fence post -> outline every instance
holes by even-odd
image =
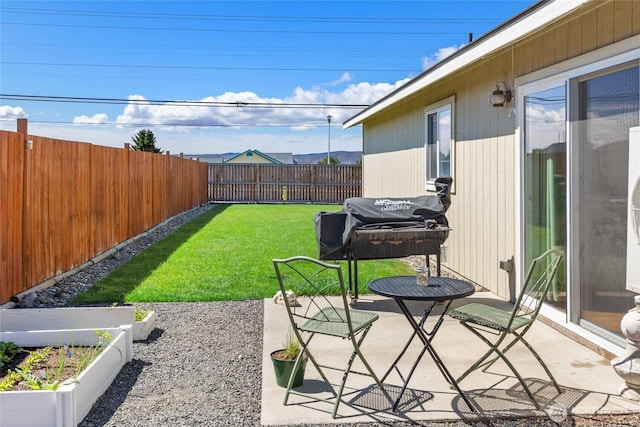
[[[20,289],[26,289],[29,285],[28,281],[30,277],[31,270],[27,270],[30,262],[30,256],[24,256],[25,245],[26,237],[29,232],[29,225],[25,219],[29,217],[27,214],[30,207],[27,205],[28,191],[32,176],[30,175],[31,155],[29,152],[34,148],[28,141],[28,120],[25,118],[19,118],[17,121],[17,133],[22,134],[22,146],[24,150],[21,160],[22,178],[22,188],[20,192],[21,200],[12,200],[12,204],[21,206],[21,215],[20,219],[21,223],[20,229],[21,243],[20,252],[23,256],[18,267],[20,271],[15,273],[20,280]]]
[[[313,197],[312,204],[315,200],[316,204],[319,200],[318,195],[318,173],[319,165],[313,163],[312,168],[312,183],[311,181],[313,192]]]
[[[17,121],[17,128],[16,132],[24,134],[25,138],[28,133],[28,122],[26,118],[18,118]]]
[[[255,170],[256,181],[254,197],[256,203],[260,202],[259,201],[259,197],[260,179],[260,171],[259,164],[255,164],[254,166]]]

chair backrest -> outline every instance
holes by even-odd
[[[337,322],[344,322],[351,323],[348,307],[348,298],[340,265],[330,264],[306,256],[297,256],[285,259],[274,259],[273,263],[281,292],[286,295],[286,291],[293,291],[297,298],[298,304],[292,304],[287,298],[283,298],[290,320],[294,325],[314,317],[316,321]],[[337,295],[341,296],[340,303],[335,303],[335,298],[328,297]],[[322,311],[321,319],[318,319],[317,314]]]
[[[533,260],[526,275],[524,283],[515,305],[511,318],[511,324],[517,317],[526,317],[532,320],[535,320],[546,298],[557,271],[563,258],[563,251],[558,248],[553,248],[545,252]]]

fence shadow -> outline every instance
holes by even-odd
[[[111,304],[121,304],[125,302],[126,295],[135,289],[161,265],[181,246],[202,229],[217,216],[226,210],[229,205],[222,204],[196,217],[184,224],[167,236],[149,247],[129,261],[112,272],[114,276],[108,284],[102,279],[93,286],[89,293],[94,292],[98,300],[100,295],[107,295]],[[118,277],[118,270],[125,267],[129,269],[135,269],[135,275]],[[93,304],[91,295],[87,295],[85,299],[80,299],[71,303],[74,305],[84,305]]]

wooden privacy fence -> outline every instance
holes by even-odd
[[[114,148],[34,136],[29,136],[27,141],[25,123],[23,133],[0,131],[0,303],[6,303],[12,297],[42,282],[78,266],[124,241],[145,231],[171,217],[207,201],[207,164],[180,157],[133,151],[126,148]]]
[[[361,165],[315,165],[311,164],[295,165],[247,164],[209,164],[209,200],[214,201],[262,203],[284,202],[295,203],[341,203],[347,198],[361,196]]]

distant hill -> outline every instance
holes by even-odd
[[[362,159],[362,151],[332,151],[331,156],[339,159],[342,164],[353,164]],[[326,159],[327,153],[294,154],[293,157],[298,164],[317,164],[321,159]],[[185,154],[184,156],[188,158],[192,157],[199,158],[207,157],[210,158],[221,158],[225,161],[239,154],[239,153],[226,152],[228,153],[214,154]]]
[[[332,151],[330,154],[331,156],[339,159],[342,164],[352,164],[362,159],[362,152],[358,151],[357,152],[345,151]],[[323,153],[299,154],[294,154],[295,161],[299,164],[317,164],[321,160],[327,158],[327,152]]]

